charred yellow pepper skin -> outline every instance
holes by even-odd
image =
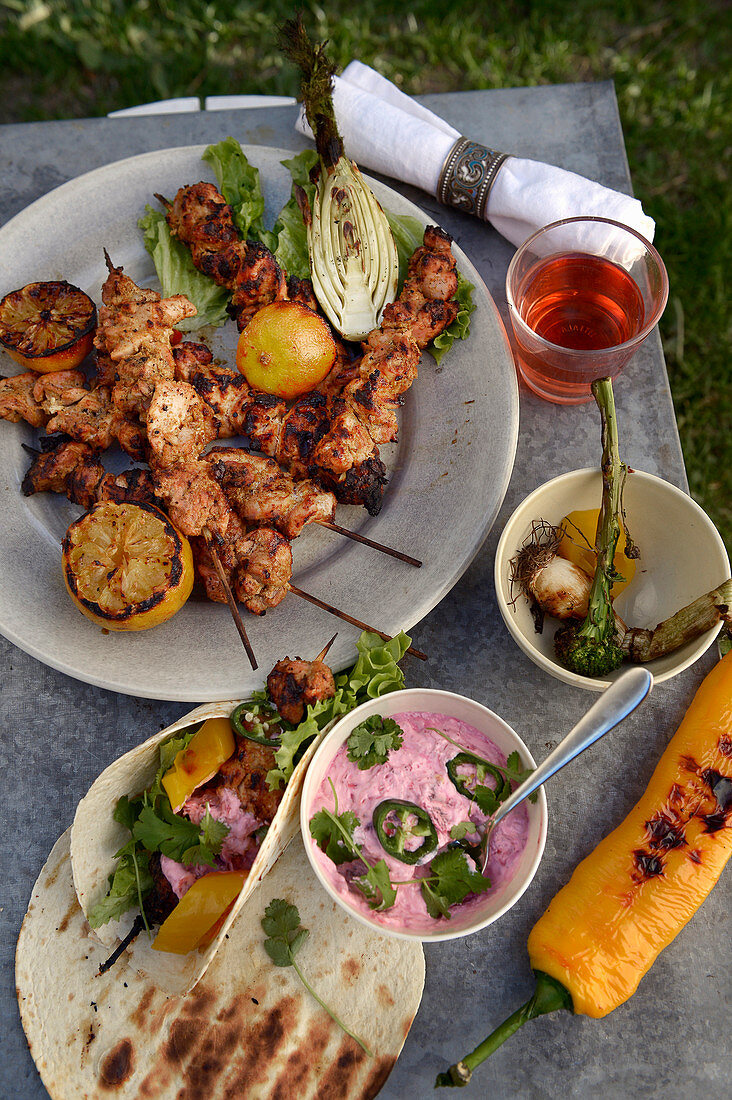
[[[625,820],[576,869],[568,884],[558,893],[531,932],[528,942],[531,967],[552,976],[570,992],[574,1011],[599,1019],[630,998],[657,957],[691,918],[716,883],[732,852],[732,651],[705,678],[655,770],[644,795]]]
[[[162,779],[162,785],[170,801],[173,811],[177,812],[196,788],[206,782],[214,776],[222,765],[235,752],[235,741],[229,720],[225,716],[207,719],[191,740],[186,748],[177,753],[173,763]]]

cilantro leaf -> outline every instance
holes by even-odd
[[[336,802],[336,812],[324,808],[314,814],[310,821],[310,833],[320,848],[336,865],[361,858],[361,850],[353,838],[354,830],[360,823],[354,812],[348,811],[338,815]]]
[[[493,788],[479,784],[473,789],[473,798],[476,803],[483,813],[489,816],[496,812],[500,804],[504,799],[498,796]],[[510,787],[507,793],[504,797],[510,792]]]
[[[174,814],[169,803],[162,803],[157,811],[150,805],[144,806],[133,828],[133,837],[149,852],[159,851],[175,861],[189,866],[201,863],[215,867],[214,857],[220,849],[223,838],[229,831],[229,827],[220,822],[216,830],[209,825],[209,833],[214,836],[214,845],[218,844],[218,851],[211,848],[205,841],[202,827],[194,824],[187,818]]]
[[[526,780],[532,773],[534,769],[530,768],[523,768],[521,759],[518,751],[513,751],[507,759],[505,770],[508,779],[513,783],[518,785]],[[535,803],[538,796],[538,791],[534,791],[529,797],[530,802]]]
[[[368,1056],[373,1056],[365,1043],[349,1029],[319,996],[309,983],[295,960],[297,954],[309,935],[308,929],[300,926],[300,916],[297,907],[280,898],[275,898],[267,905],[261,924],[267,938],[264,943],[264,948],[274,964],[279,967],[293,966],[300,979],[310,993],[320,1005],[343,1031],[358,1043]]]
[[[471,835],[477,832],[477,826],[469,819],[452,826],[450,830],[450,837],[454,840],[463,840],[467,835]]]
[[[421,892],[429,913],[435,920],[441,917],[450,918],[450,907],[463,901],[469,894],[482,892],[490,888],[491,881],[476,871],[472,871],[465,855],[460,849],[450,849],[436,856],[429,866],[429,874],[420,881]]]
[[[273,899],[267,907],[261,921],[262,927],[268,937],[264,944],[265,949],[276,966],[281,967],[293,965],[295,957],[309,935],[309,930],[300,927],[300,918],[298,908],[282,899]]]
[[[365,896],[371,909],[381,911],[393,907],[398,893],[391,883],[388,867],[383,857],[376,864],[368,865],[368,870],[365,875],[354,878],[353,883]]]
[[[375,714],[356,726],[349,736],[347,743],[347,757],[352,762],[357,763],[359,770],[367,770],[374,766],[386,763],[390,752],[400,749],[403,741],[403,730],[395,720]]]
[[[91,927],[96,928],[112,920],[119,920],[124,913],[134,906],[141,906],[141,899],[153,887],[153,881],[149,871],[149,857],[146,852],[136,851],[134,842],[130,841],[117,854],[118,861],[116,869],[109,879],[108,894],[89,910],[88,920]]]

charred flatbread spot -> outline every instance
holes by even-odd
[[[155,997],[155,987],[149,986],[143,993],[139,1004],[130,1017],[131,1022],[138,1028],[142,1028],[149,1010]]]
[[[130,1076],[134,1067],[134,1055],[132,1042],[126,1038],[121,1040],[106,1054],[101,1063],[99,1074],[99,1082],[102,1087],[110,1090],[120,1088]]]
[[[376,990],[376,996],[379,1003],[382,1007],[389,1008],[394,1006],[395,1002],[392,992],[386,984],[380,984]]]
[[[214,993],[204,988],[197,988],[187,995],[182,1011],[182,1015],[189,1017],[207,1017],[217,998]]]
[[[357,979],[362,969],[362,965],[359,959],[352,956],[348,956],[341,962],[341,972],[344,983],[351,984]]]
[[[353,1039],[346,1037],[341,1045],[337,1056],[322,1077],[318,1089],[318,1100],[337,1100],[353,1092],[352,1081],[356,1076],[362,1063],[368,1057]],[[363,1091],[363,1096],[372,1096],[376,1093]]]
[[[57,929],[57,933],[63,933],[67,929],[71,919],[79,909],[78,900],[77,902],[76,897],[64,916]]]
[[[376,1060],[374,1066],[369,1075],[361,1093],[364,1099],[374,1097],[380,1092],[384,1085],[396,1062],[396,1058],[390,1057],[383,1057]]]
[[[328,1027],[315,1023],[308,1030],[300,1049],[293,1051],[289,1056],[273,1087],[270,1100],[289,1100],[303,1090],[308,1080],[313,1074],[317,1075],[320,1062],[327,1047],[331,1033]]]
[[[258,1003],[255,998],[235,997],[231,1003],[219,1011],[216,1017],[217,1021],[224,1023],[228,1023],[240,1019],[244,1019],[246,1013],[248,1001]]]
[[[178,1018],[172,1022],[169,1037],[163,1047],[163,1057],[170,1064],[176,1066],[186,1060],[197,1044],[199,1033],[198,1024],[194,1021]]]

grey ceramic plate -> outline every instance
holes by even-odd
[[[457,343],[440,370],[428,354],[423,357],[418,380],[406,395],[398,443],[381,450],[390,476],[381,513],[373,519],[356,507],[339,507],[339,522],[424,560],[419,570],[320,528],[308,528],[294,544],[294,584],[390,634],[409,629],[429,612],[455,584],[483,543],[503,500],[514,461],[518,424],[518,392],[511,352],[499,315],[476,270],[458,249],[459,268],[476,287],[470,340]],[[20,443],[34,441],[30,427],[0,424],[0,483],[4,503],[0,520],[0,631],[16,645],[48,665],[87,682],[136,696],[183,701],[215,700],[245,696],[282,655],[314,657],[337,628],[338,636],[329,656],[338,670],[354,661],[357,630],[292,595],[263,618],[246,615],[247,628],[260,668],[251,671],[227,608],[193,597],[171,621],[148,632],[106,635],[80,615],[68,598],[60,574],[60,542],[79,509],[54,494],[22,495],[19,486],[29,461]],[[201,157],[203,145],[144,154],[105,166],[61,186],[31,205],[0,229],[1,295],[32,281],[67,278],[98,301],[106,273],[102,248],[138,283],[154,284],[154,271],[135,223],[156,192],[171,195],[183,184],[213,177]],[[269,225],[289,195],[290,175],[280,164],[287,152],[263,147],[246,147],[247,157],[260,168]],[[419,209],[395,192],[373,181],[373,189],[385,207],[427,221]],[[237,334],[233,321],[216,333],[217,347],[233,352]],[[18,369],[0,352],[0,373],[14,373]]]

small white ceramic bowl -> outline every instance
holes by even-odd
[[[525,802],[528,811],[529,831],[527,843],[513,876],[500,888],[482,895],[461,913],[459,907],[449,920],[435,920],[435,930],[414,932],[384,926],[361,911],[336,892],[325,875],[317,858],[309,827],[313,801],[336,753],[355,727],[371,715],[378,714],[386,718],[401,712],[420,711],[442,714],[468,723],[490,738],[506,756],[517,749],[526,767],[536,766],[528,749],[512,728],[488,708],[464,696],[436,689],[412,688],[393,692],[363,704],[342,718],[327,735],[316,752],[306,774],[301,797],[300,822],[304,846],[316,876],[330,896],[359,922],[386,935],[428,942],[458,938],[476,932],[497,920],[517,902],[532,881],[544,850],[547,828],[547,805],[543,788],[539,790],[536,803]]]
[[[726,546],[708,516],[685,492],[654,475],[632,470],[625,483],[624,500],[628,529],[641,554],[633,581],[615,600],[616,610],[627,626],[651,628],[722,582],[731,575]],[[513,638],[536,665],[568,684],[600,692],[623,671],[619,669],[603,680],[582,677],[560,666],[554,654],[553,637],[559,621],[546,617],[542,633],[537,633],[527,599],[511,589],[511,561],[531,532],[533,521],[544,519],[555,525],[570,511],[598,508],[601,500],[601,472],[597,469],[583,469],[564,474],[540,486],[519,505],[507,522],[498,544],[495,562],[495,585],[500,612]],[[722,624],[671,653],[647,664],[657,683],[667,680],[693,664],[712,643]]]

